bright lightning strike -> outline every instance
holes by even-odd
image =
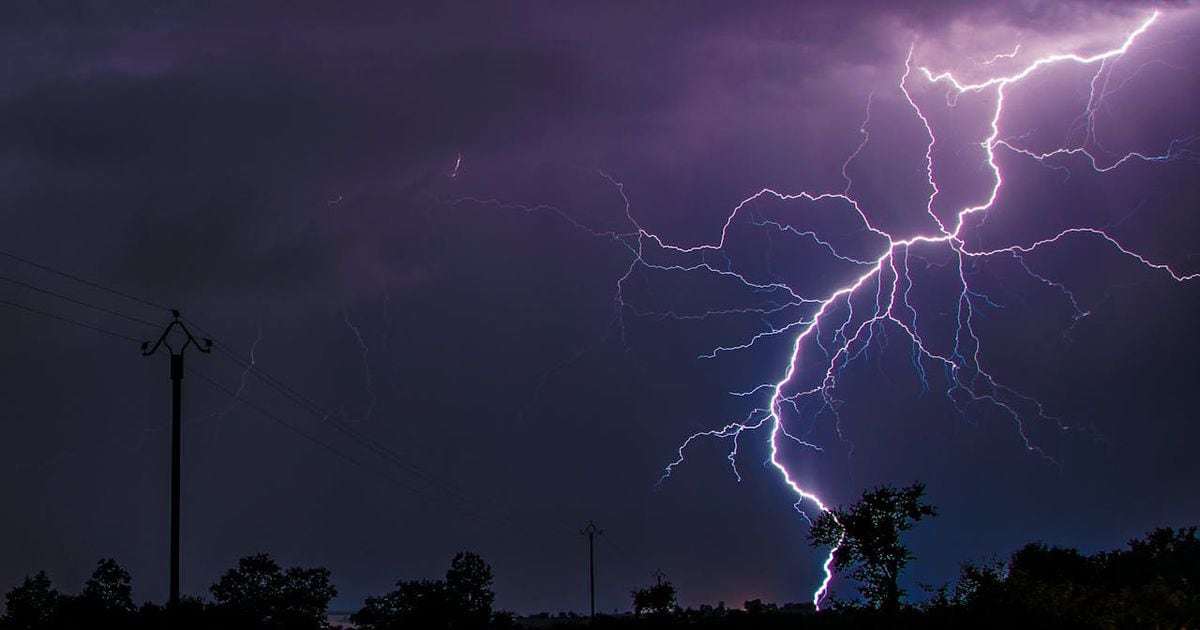
[[[1003,60],[1015,58],[1020,52],[1021,47],[1020,44],[1016,44],[1011,52],[1007,53],[1000,53],[996,54],[987,60],[982,61],[980,65],[991,65]]]
[[[1047,422],[1060,431],[1067,428],[1046,412],[1040,402],[999,382],[981,363],[983,343],[975,329],[979,306],[1001,307],[970,284],[969,261],[1009,256],[1034,279],[1057,290],[1070,302],[1076,322],[1089,315],[1066,285],[1031,270],[1023,256],[1071,238],[1095,238],[1145,267],[1179,282],[1199,279],[1200,273],[1184,273],[1126,246],[1102,228],[1075,226],[1039,240],[988,249],[972,249],[963,235],[968,218],[991,210],[1005,184],[996,152],[1007,151],[1047,165],[1054,158],[1083,156],[1097,173],[1109,172],[1131,162],[1161,162],[1198,158],[1190,147],[1196,138],[1176,139],[1159,156],[1136,152],[1098,157],[1095,153],[1095,115],[1104,96],[1121,87],[1107,88],[1112,67],[1160,17],[1156,11],[1129,33],[1118,46],[1095,54],[1057,53],[1032,60],[1018,70],[972,83],[913,63],[915,47],[910,49],[897,87],[927,135],[923,168],[929,192],[920,209],[937,226],[924,233],[900,239],[872,222],[867,204],[855,198],[849,168],[868,144],[873,94],[868,98],[866,117],[859,129],[862,140],[841,166],[846,186],[839,192],[785,194],[765,187],[738,204],[729,212],[716,242],[682,247],[643,227],[635,217],[622,183],[601,171],[620,196],[629,228],[618,231],[593,230],[556,207],[506,204],[493,199],[465,197],[450,204],[471,203],[505,209],[553,213],[589,235],[617,242],[633,256],[615,285],[613,322],[625,342],[625,313],[658,319],[700,319],[714,315],[749,314],[761,317],[766,329],[739,343],[714,348],[700,358],[751,348],[760,342],[778,337],[791,339],[790,352],[779,377],[733,395],[750,399],[766,396],[765,403],[739,419],[686,437],[658,483],[664,483],[685,460],[688,447],[705,438],[728,439],[732,446],[727,458],[737,480],[741,480],[737,459],[740,439],[747,432],[766,431],[770,464],[794,494],[797,513],[809,520],[808,511],[828,512],[828,504],[785,463],[779,450],[786,440],[813,454],[823,450],[784,420],[787,408],[799,415],[831,414],[838,437],[851,446],[842,433],[836,390],[841,372],[889,328],[898,330],[911,345],[912,363],[925,390],[932,387],[927,376],[933,367],[945,374],[945,396],[961,415],[972,405],[987,405],[1011,419],[1026,450],[1053,462],[1026,430],[1027,421]],[[951,213],[934,209],[942,194],[935,171],[934,148],[939,143],[932,123],[909,88],[922,79],[927,86],[946,87],[946,104],[952,108],[964,94],[989,97],[990,124],[979,146],[983,152],[982,168],[992,180],[982,203],[958,208]],[[1096,66],[1088,102],[1078,124],[1086,132],[1084,142],[1043,152],[1021,147],[1019,139],[1000,137],[1007,89],[1045,68],[1060,65]],[[780,281],[756,281],[735,270],[727,249],[730,231],[740,216],[762,229],[806,240],[840,263],[858,270],[847,283],[815,298]],[[738,284],[763,297],[760,304],[743,308],[720,308],[697,313],[640,311],[625,295],[638,270],[706,274]],[[955,272],[957,285],[952,348],[940,350],[924,336],[919,310],[910,298],[915,284],[909,268],[913,248],[944,248]],[[755,216],[755,202],[772,201],[839,206],[875,245],[870,256],[840,250],[833,237]],[[835,546],[822,562],[823,578],[811,597],[818,609],[831,588]],[[1011,67],[1023,51],[1018,44],[1008,53],[1000,53],[977,64],[983,67]],[[825,357],[818,365],[801,367],[801,355],[806,351]],[[785,313],[801,313],[783,324],[770,323]]]
[[[761,385],[746,396],[762,390],[770,392],[768,404],[741,421],[689,436],[679,448],[678,458],[665,468],[664,480],[684,461],[687,447],[700,438],[730,439],[733,445],[728,457],[737,477],[738,438],[745,432],[766,428],[771,463],[797,498],[795,507],[807,520],[806,503],[823,512],[829,509],[816,490],[802,485],[780,456],[780,440],[786,438],[815,451],[821,448],[790,433],[782,415],[785,406],[798,410],[801,402],[811,398],[835,416],[841,434],[834,393],[840,370],[869,344],[876,330],[887,323],[903,332],[913,346],[913,362],[925,384],[926,363],[942,367],[948,378],[947,396],[961,411],[966,403],[990,404],[1011,417],[1027,450],[1049,458],[1028,436],[1024,424],[1030,415],[1052,421],[1037,401],[1016,392],[996,380],[980,363],[981,343],[973,324],[977,301],[991,302],[971,287],[965,270],[968,259],[1012,255],[1029,271],[1021,256],[1074,235],[1097,237],[1138,262],[1180,281],[1196,279],[1200,274],[1184,274],[1129,249],[1101,229],[1076,226],[1039,241],[983,251],[971,251],[961,236],[967,217],[991,209],[1004,183],[995,152],[1002,148],[1041,161],[1061,155],[1086,155],[1096,172],[1108,172],[1131,160],[1163,161],[1182,156],[1180,141],[1173,142],[1165,154],[1154,156],[1133,152],[1102,165],[1085,146],[1067,147],[1044,153],[1023,149],[999,135],[1007,88],[1052,64],[1100,65],[1097,78],[1110,62],[1123,55],[1159,16],[1155,12],[1126,37],[1120,46],[1088,57],[1071,53],[1055,54],[1034,60],[1018,72],[967,84],[948,72],[936,73],[924,67],[913,68],[911,49],[898,87],[929,135],[924,164],[931,192],[924,210],[938,226],[937,232],[900,240],[873,225],[862,205],[850,195],[851,181],[846,169],[869,141],[870,101],[860,144],[842,166],[847,186],[841,193],[787,195],[765,188],[737,205],[728,216],[717,243],[686,247],[676,246],[639,226],[627,209],[626,214],[637,228],[636,259],[618,283],[618,301],[624,284],[638,265],[661,270],[706,272],[736,279],[753,290],[783,295],[783,306],[815,305],[815,312],[782,326],[773,326],[738,345],[716,348],[709,354],[748,348],[765,338],[784,334],[794,335],[788,362],[779,380]],[[728,268],[701,259],[699,263],[666,265],[647,261],[648,250],[684,254],[718,253],[724,251],[731,224],[755,200],[772,197],[780,200],[839,201],[855,214],[862,227],[884,243],[879,256],[868,261],[842,254],[814,232],[802,232],[771,222],[755,222],[813,240],[838,259],[864,267],[855,280],[818,299],[802,296],[785,285],[754,282]],[[933,208],[940,191],[934,169],[933,151],[937,140],[930,121],[908,89],[915,72],[931,84],[948,86],[947,102],[952,106],[963,93],[988,93],[994,97],[989,136],[980,143],[994,182],[984,203],[959,209],[951,221],[943,221]],[[915,246],[947,246],[957,265],[959,288],[954,348],[949,352],[935,351],[921,336],[916,309],[908,299],[913,283],[909,270],[909,252]],[[799,384],[801,350],[816,345],[828,358],[815,383]],[[829,590],[835,546],[822,564],[824,578],[813,594],[813,604],[819,607]],[[1077,319],[1087,315],[1064,285],[1030,272],[1032,276],[1063,291],[1073,304]],[[874,306],[865,313],[856,313],[854,299],[866,291],[874,292]],[[1020,52],[1019,45],[1010,53],[996,55],[982,65],[1015,58]],[[1093,114],[1098,95],[1093,93],[1086,116]]]

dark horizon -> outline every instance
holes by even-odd
[[[0,10],[0,51],[13,62],[0,71],[2,399],[1,590],[44,568],[62,589],[77,591],[101,557],[116,557],[133,575],[136,601],[166,600],[171,406],[167,358],[140,356],[178,308],[197,334],[217,341],[213,355],[189,353],[183,387],[182,592],[198,596],[240,557],[265,551],[286,565],[329,567],[340,592],[331,609],[349,610],[398,581],[439,575],[456,551],[479,552],[495,570],[496,607],[526,613],[588,610],[586,524],[596,522],[597,611],[629,608],[629,593],[665,570],[684,605],[810,601],[824,574],[782,470],[807,494],[800,507],[846,505],[872,485],[923,482],[942,515],[911,532],[907,587],[953,580],[960,562],[1042,541],[1091,552],[1117,548],[1155,528],[1200,524],[1194,398],[1200,303],[1199,69],[1200,15],[1192,3],[1011,2],[979,7],[868,1],[834,9],[817,3],[488,4],[366,5],[22,4]],[[977,82],[1057,52],[1100,55],[1130,42],[1105,62],[1049,64],[1007,91],[992,164],[983,152],[995,91],[956,93],[919,67]],[[1059,237],[1052,246],[969,257],[941,242],[894,246],[902,238],[938,238],[964,208],[985,202],[995,167],[1005,182],[988,210],[970,214],[954,238],[966,252],[1000,251]],[[855,328],[894,286],[906,302],[855,341],[834,331]],[[768,413],[801,329],[822,316],[780,396],[800,396]],[[827,298],[888,252],[878,272],[846,301]],[[768,434],[775,416],[797,441],[781,437],[775,466]],[[849,196],[816,202],[778,198],[762,190]],[[829,363],[837,385],[807,398]],[[836,576],[831,592],[850,599],[855,584]],[[758,423],[737,438],[736,462],[729,426]]]

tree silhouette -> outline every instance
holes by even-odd
[[[27,576],[21,585],[15,587],[6,594],[6,613],[1,620],[6,628],[30,629],[47,627],[58,614],[63,597],[53,588],[50,579],[43,570],[31,577]]]
[[[454,628],[485,628],[491,618],[494,595],[492,589],[493,575],[490,566],[477,554],[469,552],[460,552],[453,558],[451,566],[446,575],[446,589],[454,615],[453,624]]]
[[[126,571],[113,559],[101,559],[91,577],[86,582],[80,596],[61,596],[55,627],[70,628],[101,627],[128,627],[136,610],[132,600],[132,590],[130,586],[130,574]]]
[[[1200,621],[1200,541],[1194,527],[1176,530],[1158,529],[1130,542],[1128,549],[1086,556],[1073,549],[1030,543],[1013,553],[1008,563],[964,564],[951,604],[965,613],[974,627],[1196,627]]]
[[[135,609],[132,599],[131,575],[110,557],[99,561],[95,571],[85,584],[80,599],[87,605],[106,613],[127,615],[132,613]]]
[[[777,605],[772,603],[765,603],[760,598],[744,601],[743,608],[749,615],[766,615],[775,613],[778,609]]]
[[[676,609],[676,587],[668,580],[643,589],[636,590],[632,592],[633,605],[635,614],[640,615],[646,613],[662,615],[669,614]]]
[[[492,618],[493,593],[491,589],[493,577],[491,568],[478,554],[460,551],[453,559],[445,580],[398,581],[394,590],[382,596],[367,598],[362,608],[351,616],[351,622],[363,630],[396,630],[404,628],[432,628],[454,630],[478,630],[487,628]]]
[[[904,590],[899,587],[899,576],[913,556],[901,541],[900,534],[927,516],[937,516],[936,508],[922,501],[925,490],[924,484],[916,482],[905,488],[883,486],[864,491],[860,499],[848,508],[839,507],[823,513],[814,522],[809,534],[811,546],[838,546],[833,557],[833,567],[840,572],[851,568],[850,576],[860,583],[860,593],[874,606],[889,611],[898,610]]]
[[[445,629],[450,628],[450,612],[445,583],[440,580],[397,581],[395,590],[381,596],[366,598],[364,606],[350,617],[355,626],[364,630],[397,630],[405,628],[430,628]]]
[[[233,624],[259,627],[322,628],[327,626],[326,613],[329,601],[336,595],[336,590],[330,583],[330,572],[325,568],[307,569],[293,567],[284,572],[267,553],[240,558],[237,568],[228,570],[210,590],[214,598],[216,612]]]
[[[1013,552],[1006,561],[964,562],[958,583],[937,588],[933,597],[919,606],[900,609],[896,579],[912,556],[900,543],[900,535],[935,510],[922,502],[924,487],[917,484],[904,489],[875,488],[847,509],[837,509],[813,524],[812,539],[842,543],[835,560],[841,569],[852,568],[873,608],[856,603],[818,612],[810,604],[773,604],[756,599],[744,602],[744,610],[727,610],[724,604],[681,610],[676,603],[676,588],[668,581],[632,593],[636,615],[597,618],[597,628],[842,628],[859,627],[984,628],[1200,628],[1200,539],[1197,528],[1158,529],[1118,550],[1084,555],[1075,549],[1030,543]],[[245,556],[211,588],[215,602],[186,597],[171,607],[148,602],[135,609],[132,603],[129,574],[112,559],[102,559],[77,596],[57,592],[44,572],[29,577],[6,593],[6,612],[0,619],[0,630],[74,630],[84,628],[132,628],[186,630],[222,630],[329,627],[324,612],[334,594],[327,569],[283,569],[268,555]],[[370,598],[350,619],[361,630],[503,630],[518,627],[509,613],[492,614],[492,570],[477,554],[459,553],[454,558],[444,580],[399,581],[392,593]],[[575,613],[541,614],[530,618],[531,627],[576,628],[585,620]]]
[[[1164,627],[1191,628],[1200,626],[1200,540],[1195,526],[1177,529],[1161,528],[1149,532],[1143,539],[1130,540],[1127,550],[1098,554],[1098,579],[1103,598],[1106,603],[1102,624],[1126,627]]]

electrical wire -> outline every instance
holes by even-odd
[[[144,341],[134,337],[104,328],[76,320],[71,318],[6,300],[0,299],[0,305],[10,306],[24,311],[91,330],[114,337],[138,343]]]
[[[357,430],[293,388],[219,343],[215,346],[221,354],[243,369],[250,371],[258,379],[281,395],[320,419],[324,424],[360,446],[390,461],[398,468],[459,502],[462,510],[472,513],[465,505],[489,504],[492,508],[505,513],[500,519],[511,525],[510,510],[505,506],[486,497],[474,496],[461,488],[438,478],[407,461],[401,454]],[[200,378],[264,416],[349,461],[377,476],[381,476],[408,490],[432,498],[429,494],[413,486],[401,483],[394,478],[347,455],[290,424],[260,406],[241,398],[234,392],[199,372],[193,372]],[[162,304],[128,293],[1,249],[0,255],[30,266],[149,307],[166,311],[174,310]],[[4,281],[81,306],[147,326],[158,327],[158,323],[79,299],[17,279],[0,275],[0,281]],[[143,340],[98,326],[8,300],[0,300],[0,304],[139,344]],[[189,324],[207,336],[211,336],[195,322],[188,320]]]
[[[491,509],[501,513],[497,517],[512,524],[511,508],[489,498],[477,496],[449,482],[442,480],[407,461],[403,455],[349,425],[312,400],[264,370],[261,366],[228,349],[225,344],[214,342],[214,348],[240,368],[252,374],[260,381],[352,441],[386,459],[409,474],[461,501],[473,504],[487,503]],[[187,323],[206,336],[212,336],[204,327],[188,318]],[[565,527],[561,530],[554,529],[555,533],[574,535],[574,530]]]
[[[48,295],[82,306],[128,320],[137,323],[153,327],[157,327],[161,324],[144,319],[126,314],[109,308],[97,305],[81,300],[20,280],[6,276],[0,275],[0,281],[8,282],[36,292]]]
[[[239,402],[262,416],[342,459],[384,480],[405,490],[422,496],[426,498],[437,500],[436,496],[432,495],[420,488],[407,484],[376,468],[343,452],[336,447],[305,431],[263,407],[240,396],[233,390],[223,385],[201,372],[189,367],[185,371],[199,378],[218,390],[236,398]],[[473,517],[485,521],[489,519],[480,514],[472,511],[460,505],[455,505],[459,510]]]
[[[128,293],[78,276],[6,251],[0,249],[0,256],[4,256],[30,266],[55,274],[96,289],[104,291],[153,308],[170,311],[171,308],[156,302],[141,298]]]

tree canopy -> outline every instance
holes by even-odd
[[[647,613],[661,615],[673,612],[677,606],[676,599],[676,588],[668,579],[646,588],[632,591],[633,606],[635,614],[640,615]]]
[[[1007,562],[965,563],[951,597],[934,601],[934,607],[949,615],[977,620],[990,627],[1193,627],[1200,623],[1200,539],[1194,526],[1175,530],[1160,528],[1129,542],[1128,548],[1089,556],[1072,549],[1031,543],[1015,551]]]
[[[321,628],[327,625],[325,614],[329,602],[337,592],[330,582],[330,572],[323,568],[308,569],[293,567],[284,571],[267,553],[240,558],[237,567],[226,572],[210,590],[214,598],[216,610],[233,623],[260,627],[301,628]]]
[[[922,501],[926,487],[918,482],[904,488],[881,486],[863,492],[860,499],[847,508],[837,507],[821,514],[813,524],[809,534],[812,546],[836,546],[832,564],[837,571],[851,570],[849,575],[860,583],[860,591],[866,600],[874,606],[888,610],[896,610],[905,591],[899,586],[899,575],[914,556],[901,540],[901,533],[909,530],[926,517],[937,515],[936,508]]]
[[[453,559],[444,580],[428,580],[398,581],[394,590],[381,596],[367,598],[362,608],[351,616],[352,623],[365,630],[397,630],[403,628],[431,628],[453,630],[480,630],[487,628],[492,619],[492,608],[494,597],[492,586],[493,577],[491,568],[478,554],[460,551]]]
[[[719,629],[907,627],[934,628],[1200,628],[1200,538],[1196,527],[1154,530],[1121,549],[1091,553],[1035,542],[1019,548],[1006,558],[964,563],[957,581],[933,590],[931,599],[900,608],[897,601],[872,600],[871,607],[851,603],[815,609],[810,602],[778,604],[751,598],[741,609],[707,605],[682,610],[676,601],[676,585],[666,581],[632,592],[634,615],[598,615],[592,624],[594,628]],[[58,591],[44,571],[27,577],[5,595],[5,613],[0,619],[0,630],[78,630],[94,628],[221,630],[328,627],[325,610],[334,594],[327,569],[282,568],[268,555],[245,556],[212,586],[210,601],[186,597],[173,606],[133,605],[130,575],[113,559],[101,559],[77,596]],[[428,629],[433,630],[508,630],[523,622],[539,628],[578,628],[585,618],[575,613],[541,614],[519,621],[505,613],[493,613],[492,570],[477,554],[461,553],[454,557],[442,580],[400,580],[391,592],[372,598],[350,618],[362,630]],[[857,569],[879,559],[893,563],[878,572],[860,574],[865,579],[896,577],[910,555],[898,536],[934,510],[922,502],[922,487],[871,491],[852,507],[831,512],[829,519],[816,522],[813,537],[842,543],[844,567]],[[872,593],[901,593],[885,583],[874,583]]]

